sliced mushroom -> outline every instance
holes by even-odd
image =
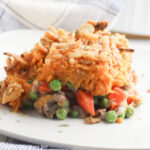
[[[37,111],[39,114],[44,115],[49,118],[53,118],[56,113],[57,109],[64,106],[66,102],[67,99],[64,93],[65,92],[60,91],[56,93],[55,92],[52,96],[52,94],[48,94],[40,97],[39,99],[35,101],[34,106],[34,107]]]
[[[54,114],[56,114],[56,111],[58,108],[59,107],[55,101],[53,100],[52,95],[43,95],[45,96],[41,96],[38,100],[36,100],[34,104],[34,108],[36,109],[38,113],[45,116],[49,118],[53,118]]]
[[[57,102],[60,107],[63,107],[65,104],[67,99],[64,92],[60,91],[54,94],[53,95],[53,100]]]

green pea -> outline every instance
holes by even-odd
[[[27,99],[28,100],[23,101],[23,106],[30,108],[34,107],[33,106],[33,102],[31,100]]]
[[[36,92],[34,91],[30,91],[29,96],[30,94],[30,98],[33,100],[36,100],[38,97]]]
[[[29,79],[27,83],[29,84],[33,84],[31,83],[35,80],[34,79],[33,77]]]
[[[64,106],[64,107],[68,107],[70,103],[69,104],[69,100],[66,100]]]
[[[126,109],[125,117],[128,118],[130,118],[134,113],[134,108],[130,106],[129,105]]]
[[[60,80],[56,79],[55,79],[51,81],[50,84],[50,88],[55,91],[57,91],[61,90],[62,86],[62,84]]]
[[[80,114],[79,113],[78,111],[74,109],[74,110],[71,111],[70,116],[73,118],[78,118]]]
[[[94,96],[94,105],[97,105],[95,106],[99,105],[99,101],[96,96],[95,98]]]
[[[103,108],[108,108],[109,106],[109,102],[107,98],[102,98],[104,99],[100,100],[100,106]]]
[[[106,113],[104,117],[107,122],[112,123],[116,121],[117,117],[117,115],[115,111],[110,111],[106,112]]]
[[[117,116],[123,119],[125,118],[125,112],[124,112],[119,115]]]
[[[107,97],[107,95],[99,95],[96,97],[100,100]]]
[[[72,83],[68,81],[67,84],[68,88],[73,91],[75,91],[75,87]]]
[[[56,113],[56,117],[61,120],[63,120],[67,117],[68,111],[64,108],[60,108],[58,109],[57,109]]]

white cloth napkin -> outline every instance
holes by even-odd
[[[63,28],[67,30],[73,30],[76,28],[81,24],[87,21],[88,20],[108,20],[111,26],[114,23],[121,11],[123,7],[122,2],[122,0],[0,0],[0,32],[2,32],[14,29],[21,29],[29,27],[30,28],[41,29],[43,30],[48,29],[48,26],[51,25],[57,28]],[[12,141],[11,143],[6,140],[0,140],[1,141],[0,146],[0,150],[37,150],[41,149],[42,150],[41,145],[39,146],[29,145],[25,143],[23,145],[21,141],[16,142],[16,140]],[[46,148],[48,149],[50,150],[50,148]]]
[[[41,150],[43,149],[37,146],[27,145],[22,144],[18,144],[17,146],[14,144],[7,143],[1,142],[0,145],[0,150]]]
[[[39,29],[48,29],[49,25],[51,25],[57,28],[63,28],[68,30],[72,30],[76,28],[81,24],[88,20],[108,20],[111,26],[113,24],[123,7],[122,2],[122,0],[0,0],[0,8],[4,9],[12,15],[23,24],[27,26],[27,27]]]

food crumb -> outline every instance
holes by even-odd
[[[146,91],[149,93],[150,93],[150,88]]]
[[[62,133],[64,131],[62,130],[58,130],[59,133]]]
[[[59,127],[68,127],[70,125],[66,124],[60,124]]]
[[[16,122],[20,123],[20,120],[16,120]]]

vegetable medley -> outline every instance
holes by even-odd
[[[108,22],[99,22],[89,21],[79,27],[76,31],[70,32],[60,29],[56,30],[50,26],[50,29],[33,48],[30,52],[26,52],[20,55],[20,56],[8,53],[3,53],[8,56],[7,61],[7,65],[5,69],[7,76],[4,81],[0,81],[0,100],[2,104],[7,104],[16,112],[23,108],[35,109],[40,114],[48,118],[64,120],[66,117],[77,118],[84,118],[86,124],[90,124],[97,123],[103,120],[110,123],[122,123],[125,118],[130,118],[134,113],[134,108],[140,105],[142,101],[135,88],[137,78],[135,73],[131,67],[132,55],[134,50],[129,48],[128,42],[124,35],[117,34],[112,34],[106,30]]]

